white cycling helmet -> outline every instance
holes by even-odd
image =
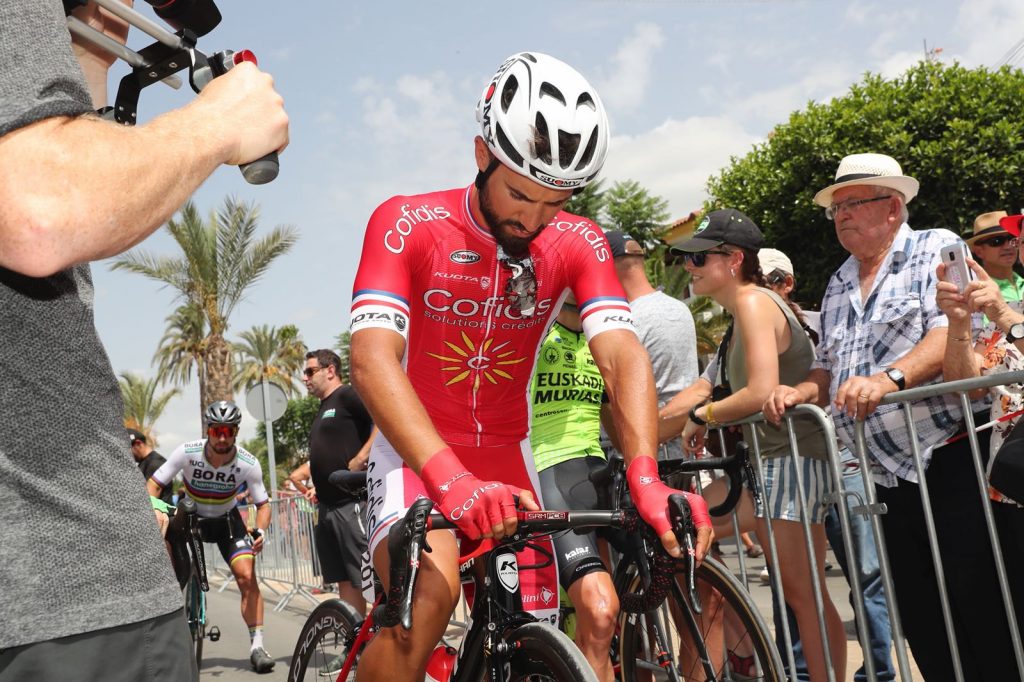
[[[586,185],[598,174],[606,158],[609,138],[607,115],[595,90],[580,73],[560,60],[538,52],[524,52],[512,56],[504,62],[488,85],[477,105],[477,120],[481,125],[483,138],[494,155],[507,166],[545,187],[556,189],[578,189]]]

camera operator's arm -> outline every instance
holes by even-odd
[[[75,264],[115,255],[137,244],[166,221],[219,165],[248,162],[286,146],[288,139],[288,121],[279,95],[274,91],[271,77],[246,62],[211,82],[193,102],[134,129],[87,116],[51,116],[13,129],[0,136],[0,258],[0,266],[35,278],[52,274]],[[84,49],[78,50],[89,83],[105,82],[104,58]],[[4,61],[28,39],[15,30],[0,39],[0,61]],[[2,85],[31,98],[40,85],[20,79],[16,73],[4,77]],[[48,16],[16,18],[0,2],[0,25],[51,20]],[[34,49],[68,50],[70,45],[54,43]],[[104,27],[117,36],[117,22],[104,22]]]

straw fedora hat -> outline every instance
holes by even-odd
[[[918,193],[919,183],[916,179],[903,175],[901,167],[895,159],[886,155],[872,153],[852,154],[843,158],[836,172],[834,183],[818,192],[813,201],[820,206],[827,207],[831,205],[834,191],[843,187],[859,185],[881,186],[897,190],[903,195],[905,203],[909,203]]]
[[[1001,220],[1008,215],[1006,211],[995,211],[985,213],[980,215],[974,220],[972,236],[965,238],[965,242],[969,245],[973,245],[978,240],[1007,233],[1007,230],[1000,224]]]

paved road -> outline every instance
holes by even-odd
[[[215,580],[208,597],[208,616],[210,624],[220,627],[221,637],[218,642],[207,641],[204,646],[204,659],[200,677],[204,681],[242,682],[259,680],[269,682],[286,680],[289,662],[300,630],[313,606],[308,600],[298,596],[293,598],[285,609],[279,612],[271,611],[279,598],[264,588],[264,596],[266,600],[264,638],[266,649],[277,662],[273,671],[259,676],[251,668],[249,661],[249,639],[248,630],[241,618],[239,593],[232,583],[223,593],[216,590],[222,582]]]

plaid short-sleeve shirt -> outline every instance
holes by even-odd
[[[851,376],[867,376],[879,373],[911,351],[932,328],[948,326],[948,320],[935,304],[936,272],[940,248],[960,241],[956,234],[944,229],[913,231],[905,222],[899,229],[866,300],[861,300],[858,261],[851,256],[832,276],[823,299],[821,313],[822,334],[814,367],[828,371],[831,377],[830,396],[835,396],[839,387]],[[880,406],[866,421],[865,432],[875,482],[888,487],[896,485],[898,479],[918,481],[911,454],[910,440],[901,404]],[[915,402],[911,408],[925,466],[930,460],[932,448],[946,440],[958,430],[962,414],[957,396],[942,396]],[[832,415],[840,440],[852,450],[855,443],[855,421],[845,413]],[[926,384],[942,381],[940,375]]]

